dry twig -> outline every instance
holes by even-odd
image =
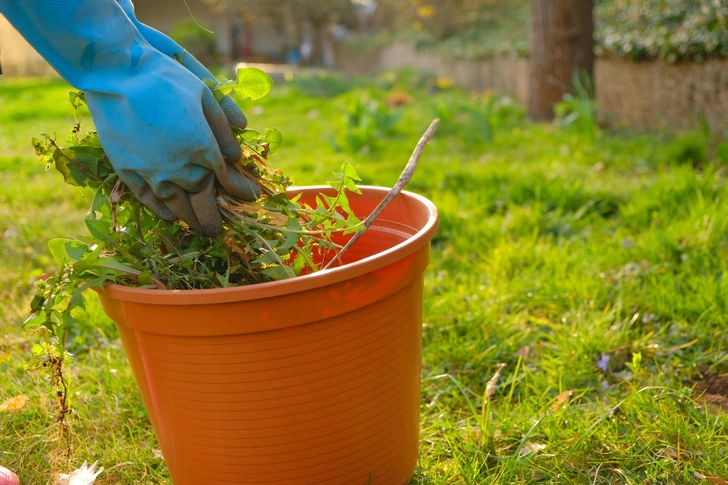
[[[343,264],[341,257],[364,233],[373,223],[389,204],[406,186],[410,181],[415,171],[423,151],[425,147],[436,131],[440,119],[434,119],[419,141],[401,175],[393,188],[374,210],[366,219],[363,224],[364,228],[356,233],[338,253],[323,269],[330,269],[337,261]]]

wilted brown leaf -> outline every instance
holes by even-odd
[[[261,210],[260,214],[264,215],[268,220],[268,224],[278,227],[285,227],[288,223],[289,219],[287,215],[276,213],[269,211]]]
[[[679,455],[676,449],[672,447],[667,447],[664,452],[665,456],[676,461],[679,461]]]
[[[550,407],[552,411],[556,411],[563,404],[573,395],[573,391],[571,390],[561,392],[557,397],[556,400]]]
[[[29,400],[28,396],[24,395],[19,395],[19,396],[11,398],[7,400],[0,405],[0,412],[5,412],[14,411],[22,409]]]
[[[495,393],[496,388],[500,375],[501,370],[505,367],[506,364],[500,363],[491,379],[486,383],[485,400],[488,402]]]
[[[694,472],[694,476],[699,479],[707,481],[709,483],[716,485],[728,485],[728,481],[720,477],[714,477],[702,475],[702,474],[698,472]]]

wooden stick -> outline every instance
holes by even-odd
[[[357,232],[328,264],[322,269],[330,269],[337,261],[343,264],[341,257],[364,233],[373,223],[395,197],[400,194],[410,181],[416,169],[424,148],[433,136],[440,120],[435,118],[417,144],[410,158],[401,175],[395,185],[387,195],[367,218],[364,222],[364,229]]]

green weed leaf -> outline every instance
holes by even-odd
[[[62,238],[60,238],[49,240],[48,247],[53,257],[57,264],[62,267],[71,262],[78,262],[85,254],[89,252],[89,246],[79,241]]]
[[[141,272],[137,278],[138,283],[142,286],[153,286],[154,284],[154,280],[150,271],[146,270],[146,271]]]
[[[265,275],[274,280],[283,280],[297,277],[295,273],[289,266],[283,265],[277,265],[265,269],[261,272]]]
[[[237,69],[237,81],[234,86],[235,94],[238,99],[245,100],[256,100],[261,98],[269,93],[274,83],[268,74],[258,68],[249,67]]]
[[[24,329],[42,326],[46,323],[47,319],[45,313],[34,313],[23,322],[22,327]]]
[[[277,152],[283,144],[284,140],[281,132],[276,128],[271,129],[267,129],[263,138],[264,143],[269,143],[269,151],[271,155]]]
[[[111,230],[111,223],[106,220],[98,220],[86,219],[85,223],[91,234],[95,238],[99,241],[103,241],[107,239],[109,234]]]
[[[249,129],[247,129],[243,131],[242,135],[241,135],[244,142],[248,143],[257,142],[261,135],[261,133],[255,130]]]

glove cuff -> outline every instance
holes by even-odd
[[[36,1],[16,0],[0,0],[0,11],[17,30],[22,30],[30,25],[47,17],[54,13],[69,0],[40,0]]]
[[[0,0],[6,9],[2,10],[9,20],[36,50],[65,80],[78,89],[90,91],[118,92],[116,84],[134,75],[156,52],[145,40],[115,0]]]

